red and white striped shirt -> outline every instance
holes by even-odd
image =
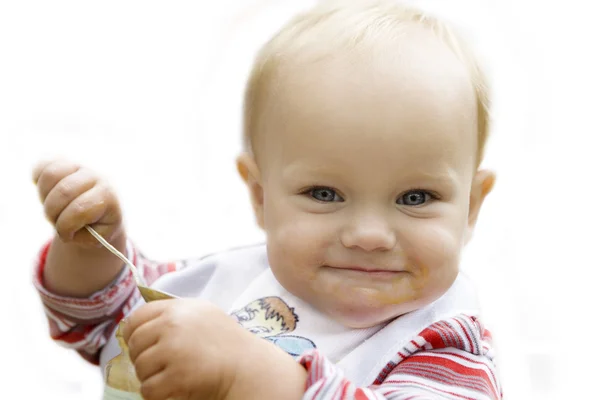
[[[502,393],[495,366],[490,334],[475,316],[460,314],[453,317],[437,321],[418,334],[403,348],[391,357],[373,382],[369,386],[358,387],[345,376],[343,370],[325,358],[317,349],[304,354],[298,360],[307,369],[308,375],[304,399],[322,400],[413,399],[417,400],[444,399],[502,399]],[[140,298],[131,274],[126,268],[109,287],[85,299],[80,299],[58,296],[48,291],[43,285],[42,275],[49,247],[48,243],[40,252],[34,273],[34,284],[40,294],[49,323],[51,338],[61,345],[75,350],[87,360],[99,365],[99,355],[119,321],[130,312]],[[137,267],[149,286],[164,274],[185,268],[190,262],[157,263],[147,259],[128,242],[128,256]]]

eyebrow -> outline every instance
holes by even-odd
[[[284,178],[294,178],[298,175],[307,176],[316,176],[334,179],[340,178],[340,173],[331,173],[326,166],[320,167],[308,166],[304,164],[298,163],[296,164],[289,165],[282,169],[282,174]]]
[[[410,182],[415,182],[415,185],[423,181],[427,181],[435,185],[445,186],[453,188],[459,186],[459,180],[457,171],[453,168],[447,167],[443,167],[435,171],[430,171],[422,170],[412,171],[406,176],[406,180]],[[329,179],[334,180],[347,178],[347,174],[331,173],[325,166],[321,167],[308,166],[304,164],[299,163],[287,166],[282,170],[282,174],[285,179],[293,179],[299,176],[303,178],[308,177],[308,178],[317,177],[324,179]]]
[[[409,181],[426,181],[431,182],[437,185],[449,186],[450,187],[455,187],[459,186],[460,179],[456,170],[447,166],[446,168],[443,168],[443,172],[440,172],[441,169],[435,172],[426,171],[422,171],[411,172],[408,178]]]

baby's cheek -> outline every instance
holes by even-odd
[[[285,218],[278,218],[269,228],[267,232],[270,243],[283,247],[288,253],[309,256],[314,255],[314,253],[325,247],[329,240],[328,228],[319,223],[319,221],[309,216],[298,218],[293,215],[289,215]]]
[[[443,285],[454,279],[458,269],[458,262],[462,248],[461,236],[454,230],[448,227],[437,224],[430,224],[415,231],[414,240],[407,248],[407,255],[414,270],[419,279],[416,283],[422,285],[434,285],[438,282]]]
[[[432,223],[421,227],[415,231],[415,239],[411,246],[418,252],[420,258],[441,261],[447,259],[456,257],[457,253],[460,253],[461,236],[451,227]],[[438,264],[438,261],[433,264]]]
[[[287,271],[295,266],[305,264],[305,260],[311,252],[310,247],[310,243],[313,239],[311,233],[313,229],[306,223],[300,220],[282,219],[271,225],[267,231],[267,241],[268,245],[269,259],[272,268],[279,271],[283,268]]]

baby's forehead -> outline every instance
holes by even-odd
[[[277,76],[277,80],[269,92],[263,115],[265,132],[285,132],[295,125],[311,125],[325,133],[337,130],[373,130],[373,139],[377,139],[376,132],[393,131],[402,119],[399,129],[403,128],[413,130],[417,139],[419,133],[431,130],[436,123],[467,126],[476,124],[477,114],[475,94],[467,73],[457,60],[451,65],[452,54],[435,55],[432,59],[426,51],[411,49],[415,54],[407,55],[407,60],[389,58],[385,54],[365,56],[342,55],[305,66],[291,66]],[[446,62],[441,66],[440,58],[445,58]]]
[[[313,103],[323,109],[312,111],[316,113],[335,110],[337,103],[354,101],[365,105],[386,98],[386,102],[401,104],[404,98],[411,97],[418,101],[431,103],[432,111],[437,107],[448,108],[465,103],[476,104],[475,93],[472,80],[467,67],[444,42],[431,31],[420,25],[413,23],[403,30],[404,34],[399,37],[390,38],[383,36],[352,47],[342,47],[324,43],[314,47],[307,44],[273,63],[269,72],[264,76],[262,88],[268,108],[275,109],[279,106],[289,105],[291,112],[300,107],[309,108]]]
[[[350,103],[368,110],[375,112],[370,106],[375,104],[400,111],[412,104],[430,108],[432,115],[445,109],[472,107],[476,104],[475,93],[466,69],[448,52],[434,50],[418,49],[413,47],[401,56],[380,53],[362,54],[341,54],[309,64],[295,64],[282,67],[279,73],[275,75],[268,96],[270,103],[266,105],[273,109],[289,107],[289,112],[311,109],[313,114],[317,115],[323,112],[332,112]]]
[[[412,113],[419,116],[413,123],[415,132],[421,132],[432,119],[443,119],[448,124],[457,124],[452,118],[462,119],[463,125],[477,125],[476,134],[482,150],[487,136],[487,94],[473,73],[473,67],[462,47],[443,26],[432,20],[411,19],[410,12],[405,15],[394,6],[389,7],[399,14],[372,13],[377,17],[371,18],[368,13],[337,10],[341,14],[357,19],[355,26],[340,18],[323,23],[301,19],[293,26],[298,29],[286,29],[269,44],[261,55],[250,81],[246,105],[246,139],[251,141],[250,148],[257,150],[266,143],[258,138],[274,132],[280,136],[292,125],[309,121],[322,122],[321,129],[328,130],[340,125],[347,129],[364,123],[367,130],[374,119],[394,123],[390,115]],[[370,113],[371,118],[358,118]]]
[[[265,105],[263,128],[256,143],[258,153],[297,158],[313,165],[331,166],[348,170],[355,164],[368,164],[404,170],[443,163],[460,164],[466,162],[476,153],[477,131],[476,103],[466,75],[461,82],[453,77],[435,75],[434,67],[424,72],[415,65],[409,65],[405,72],[391,65],[362,65],[348,63],[344,60],[331,60],[308,68],[298,70],[296,74],[281,80],[271,98]],[[417,78],[428,74],[433,77],[429,81]],[[428,174],[435,174],[435,169],[428,169]],[[328,159],[327,163],[321,163],[320,159]]]

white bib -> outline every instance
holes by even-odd
[[[269,268],[256,277],[234,302],[230,310],[231,314],[236,317],[239,323],[250,331],[276,344],[293,356],[297,356],[308,350],[316,348],[330,360],[335,363],[339,361],[351,351],[381,329],[382,325],[365,329],[355,329],[347,328],[331,319],[300,299],[292,295],[280,285]]]

